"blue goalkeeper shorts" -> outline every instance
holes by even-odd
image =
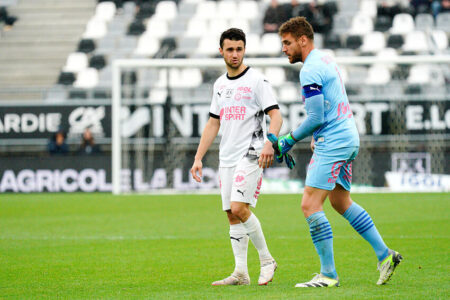
[[[358,154],[359,147],[346,147],[348,148],[335,149],[331,151],[315,150],[309,164],[306,178],[305,185],[308,186],[325,190],[333,190],[338,182],[346,190],[350,191],[352,178],[352,162]]]

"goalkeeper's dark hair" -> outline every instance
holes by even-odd
[[[230,28],[222,33],[220,39],[220,48],[223,48],[223,44],[225,39],[227,39],[237,41],[242,40],[244,44],[244,48],[246,44],[246,38],[245,34],[241,29],[235,28]]]

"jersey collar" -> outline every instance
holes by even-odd
[[[227,79],[231,80],[235,80],[243,76],[248,71],[250,67],[248,65],[247,67],[244,71],[237,75],[233,77],[231,77],[227,74],[229,73],[226,74]]]

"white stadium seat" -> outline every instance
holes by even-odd
[[[260,44],[260,37],[259,35],[254,33],[251,33],[246,36],[246,54],[249,55],[256,55],[260,54],[261,47]]]
[[[186,31],[186,37],[201,37],[203,34],[203,32],[206,32],[207,26],[207,21],[203,19],[195,18],[191,18],[193,19],[189,20],[188,25]]]
[[[258,4],[256,1],[248,0],[246,1],[239,1],[238,3],[237,16],[239,19],[243,19],[252,20],[258,18],[259,14],[259,9]]]
[[[266,67],[265,70],[264,74],[267,79],[272,85],[272,86],[277,87],[281,85],[286,81],[286,77],[284,69],[281,67]]]
[[[195,13],[195,18],[206,19],[212,19],[216,18],[217,12],[217,6],[215,1],[203,1],[205,2],[200,2],[197,6],[196,15]]]
[[[175,19],[177,15],[177,6],[175,2],[173,1],[162,1],[157,4],[153,18],[165,20],[167,21]]]
[[[429,48],[427,38],[424,32],[422,31],[412,31],[407,34],[406,37],[404,45],[402,46],[402,50],[405,51],[409,51],[419,53],[429,52]]]
[[[365,35],[363,39],[363,43],[361,47],[361,51],[365,53],[377,53],[386,47],[386,42],[384,34],[380,32],[376,31],[375,32],[371,32]]]
[[[405,13],[401,13],[394,16],[393,23],[392,27],[390,31],[393,34],[405,34],[410,32],[414,30],[415,26],[413,18],[410,14]]]
[[[431,36],[433,44],[436,48],[438,50],[443,51],[441,50],[446,50],[448,47],[448,41],[447,34],[442,30],[435,30],[431,32]]]
[[[373,31],[373,22],[371,17],[363,13],[359,13],[353,17],[352,24],[351,29],[350,27],[349,33],[355,35],[363,35]]]
[[[152,56],[156,54],[160,47],[160,43],[158,39],[155,37],[144,33],[144,34],[140,36],[138,41],[137,46],[134,52],[135,55],[140,56]]]
[[[368,70],[368,75],[366,80],[366,84],[371,85],[383,85],[387,84],[390,80],[391,79],[391,75],[389,70],[387,66],[383,65],[372,65]]]
[[[198,47],[196,52],[201,55],[211,56],[219,53],[219,39],[215,36],[203,36],[200,40]]]
[[[262,36],[261,41],[261,53],[267,55],[276,55],[280,54],[281,50],[281,43],[278,34],[274,33],[267,33]]]
[[[228,19],[232,18],[236,16],[237,8],[236,2],[232,1],[221,1],[217,2],[217,8],[216,13],[217,13],[216,17],[219,18],[224,18]]]
[[[162,19],[155,18],[151,18],[148,22],[146,26],[146,31],[143,33],[149,35],[153,37],[160,38],[166,37],[169,31],[169,28],[167,23],[166,20]]]
[[[94,17],[87,23],[85,33],[84,31],[83,38],[92,39],[97,39],[101,38],[106,35],[107,29],[106,22],[100,19],[97,19]]]
[[[362,0],[360,4],[360,8],[359,11],[371,17],[372,18],[376,17],[377,13],[377,4],[376,0]]]
[[[116,7],[113,1],[107,1],[105,2],[101,2],[97,4],[96,8],[96,12],[94,18],[102,21],[107,22],[111,21],[114,17],[116,12]]]
[[[64,71],[77,73],[87,68],[88,64],[88,59],[86,54],[81,52],[70,53],[69,55],[66,62],[65,66],[63,68]]]
[[[77,80],[73,83],[74,87],[85,88],[92,88],[98,85],[99,79],[99,75],[97,69],[93,68],[88,68],[79,72],[77,76]]]

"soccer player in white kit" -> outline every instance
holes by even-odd
[[[203,131],[191,171],[192,176],[197,182],[201,182],[202,170],[202,159],[211,145],[221,128],[222,132],[219,156],[220,161],[219,172],[223,210],[226,212],[230,225],[230,238],[235,260],[235,270],[229,277],[212,283],[214,285],[250,285],[250,280],[247,267],[247,254],[249,238],[258,251],[261,268],[258,285],[266,285],[272,281],[277,264],[269,252],[259,220],[248,207],[255,207],[261,187],[263,169],[271,166],[274,158],[274,152],[271,142],[265,139],[266,133],[265,113],[270,116],[270,123],[268,132],[278,136],[282,123],[282,117],[270,83],[257,71],[243,64],[246,39],[243,31],[236,28],[231,28],[221,34],[219,50],[225,61],[227,72],[217,79],[214,85],[214,91],[210,111],[210,117]]]

